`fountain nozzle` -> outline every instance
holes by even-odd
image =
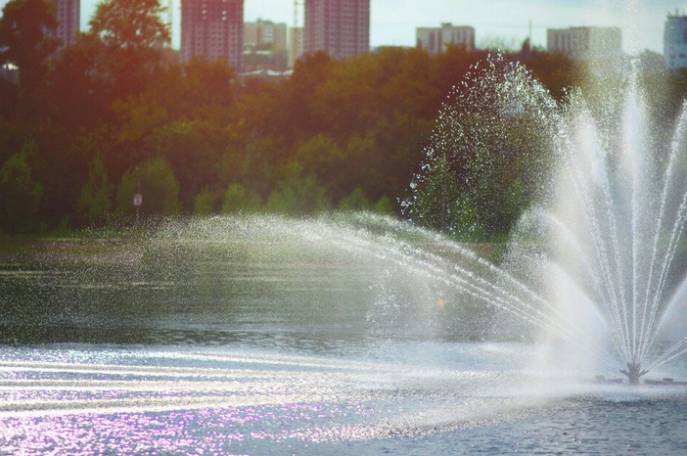
[[[648,370],[642,370],[640,363],[631,363],[627,362],[627,370],[623,369],[619,371],[627,377],[628,377],[628,380],[631,385],[640,385],[640,378],[648,373]]]

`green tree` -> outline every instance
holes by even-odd
[[[112,49],[145,50],[160,48],[167,44],[170,39],[170,33],[166,26],[161,20],[161,16],[164,11],[158,0],[106,0],[99,4],[95,13],[90,23],[91,31],[99,37],[107,47]]]
[[[33,181],[28,161],[28,156],[32,145],[27,142],[21,152],[10,157],[0,169],[0,228],[7,232],[19,232],[31,229],[36,223],[35,217],[43,192],[41,185]]]
[[[112,106],[114,97],[112,83],[109,70],[111,57],[100,40],[92,34],[80,34],[72,45],[61,51],[55,60],[50,79],[51,90],[48,95],[48,102],[54,118],[60,127],[67,131],[72,132],[78,129],[94,128],[98,125],[108,126],[104,121],[110,121],[110,110]]]
[[[82,190],[79,198],[77,210],[78,219],[83,223],[90,225],[100,225],[107,221],[110,208],[110,203],[107,179],[107,173],[101,156],[97,155],[90,165],[88,180]]]
[[[206,216],[211,215],[214,211],[214,195],[208,188],[204,188],[195,196],[194,201],[193,214],[197,216]]]
[[[446,156],[442,154],[434,158],[429,167],[430,173],[425,176],[423,181],[418,184],[418,188],[410,212],[411,217],[418,223],[465,239],[479,236],[482,232],[478,215],[468,193],[461,189],[454,172],[451,168]]]
[[[371,209],[371,205],[369,201],[365,196],[361,188],[357,187],[356,189],[344,198],[339,202],[338,209],[344,211],[366,211]]]
[[[159,0],[107,0],[100,3],[90,23],[90,33],[96,36],[105,47],[108,57],[109,74],[112,79],[114,93],[121,98],[137,93],[141,93],[154,78],[154,72],[159,69],[163,53],[163,47],[170,42],[170,32],[160,18],[164,9],[160,5]]]
[[[143,197],[143,204],[141,208],[141,213],[149,215],[173,215],[178,213],[180,204],[178,198],[179,186],[173,171],[165,159],[157,158],[145,162],[123,175],[117,197],[118,207],[117,211],[119,216],[126,217],[135,214],[135,208],[132,203],[134,196],[139,190]]]
[[[267,210],[274,213],[296,216],[310,215],[328,209],[329,205],[326,189],[322,187],[314,176],[303,174],[302,166],[292,161],[284,170],[284,176],[269,195],[267,203]]]
[[[371,211],[383,215],[387,215],[392,216],[396,214],[396,206],[388,196],[383,196],[372,206]]]
[[[248,190],[239,183],[231,183],[228,187],[223,196],[223,201],[222,212],[226,214],[237,213],[250,213],[259,211],[262,205],[262,200],[259,194]]]
[[[180,199],[184,207],[193,210],[193,198],[205,187],[216,189],[231,179],[225,179],[222,175],[222,166],[217,164],[222,162],[222,152],[227,146],[226,130],[207,121],[194,121],[180,120],[167,123],[163,126],[150,126],[150,132],[142,133],[144,150],[155,156],[164,157],[173,168],[180,185]]]
[[[15,64],[19,69],[19,81],[22,95],[25,101],[23,107],[26,112],[37,108],[37,103],[41,96],[38,92],[45,84],[47,69],[46,61],[56,48],[56,40],[50,36],[56,25],[51,4],[45,0],[11,0],[4,6],[0,20],[0,66],[7,64]]]
[[[354,167],[355,157],[347,156],[345,151],[340,148],[332,138],[325,134],[318,134],[302,142],[296,146],[294,155],[295,161],[301,165],[304,173],[314,175],[320,182],[326,182],[329,190],[335,198],[342,197],[350,192],[351,180],[350,169]]]

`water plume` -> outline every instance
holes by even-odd
[[[659,331],[671,307],[683,305],[672,297],[685,276],[684,266],[676,258],[687,220],[687,184],[679,175],[687,165],[686,136],[687,116],[683,110],[676,121],[671,140],[667,145],[659,125],[652,117],[638,64],[633,63],[627,75],[608,76],[591,90],[572,90],[563,102],[554,101],[529,72],[516,63],[507,63],[499,56],[457,88],[456,93],[441,112],[431,147],[413,186],[413,196],[406,203],[406,213],[420,222],[427,222],[427,190],[441,167],[453,167],[443,186],[461,187],[461,161],[479,159],[480,149],[486,147],[487,153],[507,161],[509,149],[523,150],[527,144],[544,152],[531,157],[544,157],[548,165],[532,162],[538,169],[539,187],[532,186],[531,197],[535,203],[516,223],[502,269],[492,280],[507,287],[527,291],[528,312],[547,322],[541,326],[547,337],[572,339],[603,360],[611,352],[633,384],[645,373],[687,353],[687,341],[681,338],[671,343]],[[508,305],[519,306],[518,299],[510,299]]]

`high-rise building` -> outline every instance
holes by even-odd
[[[676,12],[674,15],[670,14],[667,18],[664,30],[664,55],[668,69],[672,69],[687,68],[687,17]]]
[[[181,50],[182,58],[187,61],[197,56],[213,60],[224,60],[238,71],[241,71],[243,44],[243,0],[181,0],[182,13],[181,20]]]
[[[622,56],[622,32],[620,28],[616,27],[572,27],[565,29],[547,29],[547,51],[554,53],[559,53],[564,54],[575,60],[618,58]]]
[[[442,23],[440,27],[421,27],[416,29],[416,33],[417,47],[426,50],[431,54],[436,54],[444,52],[451,46],[459,46],[469,51],[475,50],[475,28],[468,26],[455,26],[450,23]]]
[[[57,24],[55,32],[55,36],[58,40],[58,48],[63,48],[73,44],[80,29],[80,0],[53,0],[54,14]]]
[[[337,59],[344,59],[360,55],[369,52],[370,18],[370,0],[305,0],[304,54],[322,51]]]
[[[304,50],[304,42],[303,38],[304,32],[302,27],[291,27],[289,30],[288,62],[288,67],[292,69],[299,58],[303,56]]]

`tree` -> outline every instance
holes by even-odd
[[[143,119],[149,119],[145,122],[136,122],[148,128],[140,133],[144,152],[154,156],[164,157],[173,168],[180,185],[180,199],[185,208],[193,209],[193,198],[205,187],[216,189],[231,179],[224,179],[222,175],[222,166],[218,165],[222,160],[222,152],[226,147],[227,139],[226,130],[207,121],[192,121],[182,120],[170,122],[163,125],[150,125],[153,115],[146,117],[143,111]],[[135,146],[138,142],[132,142],[131,151],[137,151]],[[128,158],[133,161],[136,157],[132,155]],[[161,115],[158,123],[163,124]],[[159,112],[164,115],[164,110]]]
[[[26,143],[22,151],[10,157],[0,169],[0,228],[8,232],[21,232],[29,229],[34,225],[36,213],[43,193],[42,186],[32,180],[31,171],[28,162],[29,151],[33,148],[31,143]]]
[[[77,214],[80,221],[88,225],[98,225],[104,223],[107,219],[110,208],[109,194],[107,180],[107,173],[101,156],[97,155],[90,165],[88,180],[84,186],[81,192],[78,203]]]
[[[372,206],[371,211],[379,214],[392,216],[396,214],[396,206],[388,196],[383,196]]]
[[[211,191],[207,188],[203,188],[194,198],[194,203],[193,214],[196,216],[206,216],[211,215],[214,211],[214,196]]]
[[[170,41],[170,32],[161,20],[161,15],[164,10],[160,5],[159,0],[107,0],[99,4],[90,24],[90,33],[97,36],[107,50],[110,75],[113,79],[114,93],[123,98],[133,93],[141,93],[145,88],[162,60],[162,49]]]
[[[284,171],[284,176],[269,196],[267,204],[267,210],[271,212],[294,216],[310,215],[327,209],[329,205],[325,188],[320,185],[314,176],[303,174],[302,167],[298,164],[293,162],[288,164]]]
[[[72,132],[77,129],[92,128],[100,124],[110,116],[110,111],[114,98],[111,78],[109,73],[110,63],[110,56],[101,41],[92,34],[81,34],[76,39],[74,43],[60,52],[55,61],[51,76],[51,87],[48,102],[54,118],[58,120],[60,127],[67,131]]]
[[[395,211],[394,205],[389,197],[383,195],[380,199],[373,203],[366,197],[363,191],[359,186],[354,191],[340,201],[337,209],[341,211],[368,211],[383,215],[394,215]]]
[[[294,151],[295,159],[302,167],[304,172],[315,176],[322,182],[326,182],[331,193],[336,197],[346,195],[350,190],[351,182],[350,170],[353,166],[356,157],[347,156],[343,150],[338,146],[330,136],[323,134],[318,134],[299,144]]]
[[[173,215],[179,213],[179,203],[178,199],[179,187],[173,171],[169,165],[164,159],[157,158],[145,162],[124,174],[117,194],[118,207],[117,212],[120,217],[132,216],[136,211],[132,203],[134,195],[140,191],[143,197],[142,212],[146,214],[165,215]]]
[[[370,210],[371,206],[370,202],[365,196],[361,188],[357,187],[354,191],[344,198],[339,202],[338,209],[344,211],[365,211]]]
[[[19,82],[22,96],[32,99],[24,109],[28,111],[35,107],[40,97],[38,92],[45,82],[47,71],[46,61],[56,48],[57,42],[51,35],[56,26],[51,4],[45,0],[12,0],[4,6],[0,23],[0,66],[7,64],[16,65],[19,69]]]
[[[91,31],[98,36],[108,48],[123,50],[140,50],[159,49],[168,43],[170,39],[170,33],[166,26],[160,19],[161,15],[164,11],[158,0],[108,0],[99,4],[95,13],[90,23]]]
[[[432,160],[427,168],[428,173],[417,186],[414,201],[410,208],[409,214],[414,221],[422,225],[465,239],[473,238],[482,234],[482,230],[475,207],[468,193],[460,189],[460,185],[446,157],[442,154]]]
[[[228,187],[223,196],[223,202],[222,211],[224,214],[239,213],[246,213],[257,212],[262,207],[262,201],[260,195],[254,192],[247,190],[239,183],[231,183]]]

